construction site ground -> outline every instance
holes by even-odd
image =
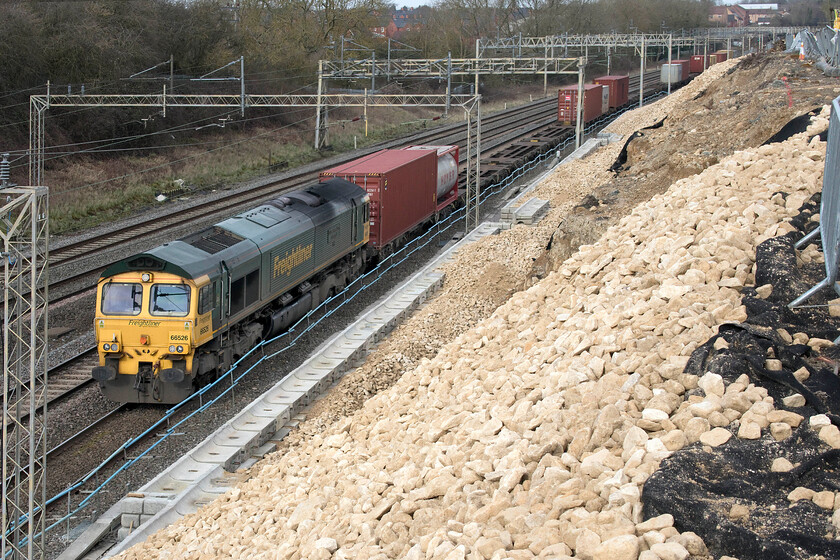
[[[829,340],[840,333],[840,323],[827,311],[831,293],[819,295],[803,313],[786,311],[786,304],[825,275],[817,246],[794,252],[792,242],[817,225],[829,102],[840,93],[840,82],[789,55],[771,52],[717,64],[669,97],[621,117],[607,129],[625,139],[554,171],[532,193],[551,202],[549,214],[536,226],[519,226],[467,248],[447,267],[444,288],[306,413],[306,420],[284,439],[279,450],[251,469],[239,488],[124,554],[128,558],[539,558],[634,559],[839,557],[840,483],[835,476],[840,438],[832,413],[837,413]]]

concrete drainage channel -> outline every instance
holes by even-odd
[[[58,560],[91,559],[114,555],[145,540],[148,536],[198,509],[232,488],[242,478],[233,471],[241,467],[247,467],[276,449],[276,442],[286,436],[300,418],[299,413],[341,378],[345,372],[360,365],[376,344],[442,285],[444,276],[438,269],[453,258],[461,247],[518,223],[535,224],[548,211],[548,202],[533,198],[523,202],[536,185],[560,165],[586,155],[600,146],[621,139],[613,134],[603,138],[599,134],[535,180],[501,210],[502,223],[485,223],[446,250],[422,270],[374,304],[354,323],[319,347],[309,359],[182,458],[136,492],[127,495],[90,526],[59,556]],[[118,528],[118,543],[112,547],[102,540]]]
[[[376,344],[442,285],[444,276],[439,267],[452,259],[464,245],[500,231],[500,224],[483,224],[446,250],[422,270],[375,303],[354,323],[319,347],[310,358],[178,461],[136,492],[127,495],[90,526],[59,556],[59,560],[72,560],[115,555],[199,508],[232,488],[241,477],[231,471],[249,466],[276,448],[276,442],[286,436],[300,418],[298,414],[350,370],[360,365]],[[109,550],[103,540],[117,528],[119,542]]]

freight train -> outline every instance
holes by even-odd
[[[114,263],[103,271],[97,285],[95,329],[99,363],[91,373],[106,398],[118,402],[175,404],[223,372],[255,345],[279,334],[341,289],[427,224],[450,212],[457,199],[458,146],[412,146],[402,149],[381,151],[320,173],[320,181],[304,189],[274,198],[252,209],[174,241]]]
[[[596,78],[592,84],[583,84],[582,119],[583,123],[588,123],[602,116],[627,105],[629,100],[629,75],[612,75]],[[558,121],[567,125],[574,125],[577,121],[577,108],[578,86],[574,85],[561,88],[558,93]]]
[[[608,75],[595,78],[591,84],[583,84],[582,123],[587,124],[603,116],[629,105],[629,75]],[[666,84],[670,80],[672,85],[684,85],[692,76],[701,72],[710,65],[726,60],[727,51],[720,51],[707,56],[699,55],[693,56],[689,59],[672,60],[672,64],[663,64],[660,69],[660,82]],[[558,89],[558,122],[572,127],[577,121],[577,108],[578,86],[572,85]]]

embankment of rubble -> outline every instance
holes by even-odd
[[[742,378],[728,386],[720,374],[684,371],[692,353],[717,334],[721,325],[748,319],[740,290],[755,283],[755,249],[760,243],[796,229],[790,223],[804,202],[820,189],[826,144],[802,133],[781,143],[739,152],[638,205],[594,243],[582,247],[553,272],[446,345],[434,356],[405,371],[392,387],[367,400],[354,414],[260,463],[248,482],[122,555],[126,558],[395,558],[426,559],[579,558],[605,560],[709,557],[706,543],[693,532],[679,532],[670,513],[643,520],[642,489],[664,459],[693,444],[714,447],[733,437],[730,427],[738,420],[737,438],[750,439],[766,424],[773,433],[792,433],[802,418],[777,409],[767,389]],[[523,238],[528,251],[539,246],[537,233],[551,233],[545,226],[526,234],[522,227],[478,245],[472,256],[488,251],[521,253]],[[804,333],[790,333],[807,346],[823,344]],[[827,120],[821,116],[809,132],[817,133]],[[452,315],[470,312],[451,307]]]

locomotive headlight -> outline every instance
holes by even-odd
[[[178,353],[182,353],[184,351],[184,347],[182,345],[178,345],[176,349],[176,350]]]
[[[151,282],[152,276],[150,273],[144,273],[142,274],[141,275],[141,281],[145,283]]]
[[[115,352],[119,350],[119,347],[117,343],[112,343],[110,346],[110,350],[113,352]]]
[[[174,345],[170,345],[169,348],[169,352],[173,353],[176,352],[176,346]]]
[[[105,343],[104,345],[103,343],[103,350],[106,351],[110,351],[111,346],[110,345],[109,343]]]

